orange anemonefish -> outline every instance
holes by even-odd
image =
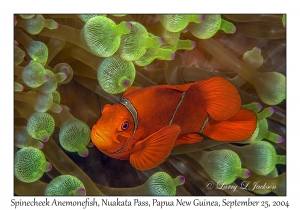
[[[155,167],[162,163],[169,155],[174,146],[185,144],[190,144],[202,141],[205,136],[218,141],[234,142],[248,139],[253,133],[256,128],[257,117],[255,113],[250,110],[241,108],[241,100],[238,91],[230,82],[223,78],[219,77],[214,77],[208,79],[192,83],[181,85],[160,85],[143,88],[137,87],[130,87],[125,92],[122,99],[113,105],[107,104],[103,107],[102,115],[94,126],[92,127],[91,136],[92,141],[99,150],[111,157],[124,160],[129,159],[131,164],[136,168],[140,170],[147,170]]]

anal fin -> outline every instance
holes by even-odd
[[[164,127],[152,134],[147,137],[141,141],[139,141],[134,145],[133,150],[134,152],[131,154],[129,159],[131,164],[138,170],[148,170],[157,166],[163,162],[169,155],[174,146],[174,144],[181,130],[178,125],[169,125]]]
[[[255,113],[253,111],[246,109],[240,109],[240,111],[233,117],[227,120],[223,121],[217,121],[213,119],[210,119],[206,125],[202,133],[210,138],[214,140],[222,141],[231,142],[243,141],[251,137],[256,128],[257,117]]]
[[[201,136],[197,133],[188,133],[190,134],[186,134],[177,139],[174,146],[178,146],[182,144],[191,144],[201,142],[203,141],[204,137]]]

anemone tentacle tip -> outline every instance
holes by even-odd
[[[205,17],[203,14],[200,16],[201,21],[204,21]]]
[[[164,38],[163,37],[159,37],[160,44],[164,44]]]
[[[59,106],[57,110],[56,109],[56,113],[61,113],[63,109],[63,108]]]
[[[236,28],[235,25],[232,31],[233,35],[237,30]]]
[[[174,60],[176,56],[176,53],[173,53],[171,56],[171,60]]]
[[[79,153],[80,156],[84,158],[88,156],[89,155],[89,151],[87,149],[86,151],[80,152]]]
[[[270,107],[271,114],[272,113],[274,113],[275,112],[275,108],[274,107]]]
[[[45,79],[48,80],[50,79],[50,75],[49,74],[45,74]]]
[[[68,76],[67,72],[63,72],[65,78],[69,77]]]
[[[257,102],[257,105],[260,111],[263,107],[262,104]]]
[[[261,51],[261,48],[256,46],[256,47],[253,48],[253,50],[256,50]]]
[[[193,48],[195,48],[197,44],[196,41],[192,41]]]
[[[246,178],[249,178],[251,175],[251,171],[249,170],[247,170],[246,174]]]
[[[127,78],[123,78],[121,81],[121,86],[125,88],[126,88],[130,87],[131,83],[131,81]]]
[[[39,149],[43,150],[42,149],[44,148],[44,144],[40,144]]]
[[[47,172],[52,170],[52,166],[49,162],[46,166],[45,171]]]
[[[86,194],[86,190],[83,188],[79,188],[76,190],[76,194],[80,196],[85,196]]]
[[[130,30],[132,30],[133,25],[131,24],[133,23],[127,22],[127,24]]]
[[[47,142],[49,140],[49,136],[48,135],[44,135],[43,137],[42,135],[41,141],[43,142]]]
[[[23,51],[20,52],[20,57],[23,57],[27,54]]]
[[[279,143],[283,143],[285,141],[284,137],[280,136],[279,137],[278,143],[279,141]]]
[[[181,183],[185,183],[185,177],[181,175],[178,177],[179,182]]]

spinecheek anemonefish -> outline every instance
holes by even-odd
[[[170,154],[173,147],[183,144],[191,144],[202,141],[205,136],[217,141],[236,142],[248,139],[253,133],[256,128],[257,117],[255,113],[250,110],[241,108],[241,100],[237,89],[228,81],[221,77],[213,77],[208,79],[192,83],[181,85],[160,85],[143,88],[135,87],[131,87],[125,91],[122,99],[113,105],[107,104],[103,107],[102,114],[96,124],[92,127],[91,138],[94,145],[101,151],[107,155],[114,158],[125,160],[129,159],[130,163],[138,170],[147,170],[155,167],[162,163]]]

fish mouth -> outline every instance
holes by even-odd
[[[94,135],[98,138],[102,138],[96,134],[99,134],[95,131],[94,130]]]
[[[105,135],[104,136],[102,132],[96,132],[98,131],[94,128],[92,128],[91,137],[93,144],[97,146],[100,150],[107,150],[110,146],[111,148],[111,145],[112,141],[113,141],[111,137]]]

